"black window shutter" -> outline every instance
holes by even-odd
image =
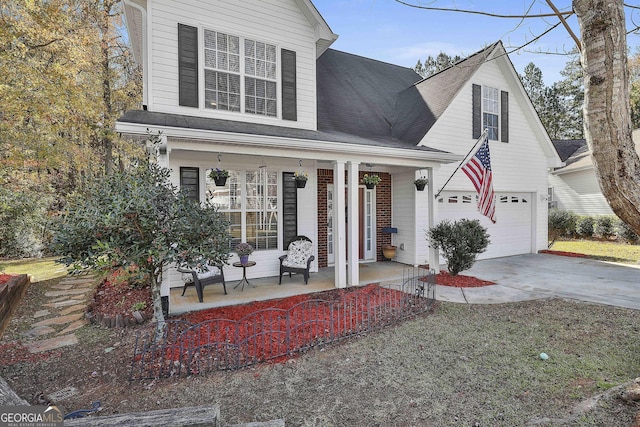
[[[180,167],[180,189],[187,194],[187,197],[191,200],[198,202],[199,200],[199,168],[195,167]]]
[[[505,91],[501,91],[501,142],[509,142],[509,94]]]
[[[178,56],[179,92],[179,105],[198,108],[198,55],[197,28],[178,23]]]
[[[296,80],[296,52],[284,49],[281,50],[282,96],[282,118],[285,120],[297,121],[297,103]]]
[[[476,139],[479,138],[482,132],[482,99],[481,86],[474,84],[472,86],[472,138]]]
[[[283,249],[287,250],[287,245],[297,234],[297,188],[293,172],[283,172],[283,243]]]

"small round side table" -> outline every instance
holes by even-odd
[[[243,277],[234,287],[235,290],[238,286],[242,285],[241,290],[242,292],[245,284],[252,287],[255,287],[247,280],[246,275],[246,269],[247,267],[251,267],[256,265],[256,261],[249,261],[245,264],[244,264],[240,262],[234,262],[232,265],[235,267],[242,267],[243,269]]]

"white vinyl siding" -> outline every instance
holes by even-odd
[[[150,111],[225,119],[316,130],[316,94],[315,63],[316,59],[315,30],[311,27],[294,0],[265,2],[254,0],[239,2],[234,0],[203,2],[194,2],[186,0],[158,0],[149,5],[151,51],[149,58],[150,87],[149,104]],[[258,114],[240,114],[206,108],[197,109],[178,106],[177,39],[177,28],[178,22],[199,28],[199,43],[203,46],[203,29],[214,29],[225,34],[238,35],[251,40],[267,42],[277,47],[276,63],[279,69],[280,49],[286,49],[296,52],[297,92],[297,120],[280,120],[280,110],[275,117]],[[272,87],[265,89],[265,102],[273,94]],[[204,49],[200,47],[201,70],[204,68]],[[279,81],[274,95],[280,96]],[[204,75],[201,81],[201,93],[204,85]],[[245,95],[242,91],[242,102],[246,102]],[[246,65],[241,57],[242,68]],[[281,78],[278,74],[275,81]],[[266,81],[258,76],[252,76]]]
[[[488,61],[474,75],[473,82],[482,86],[490,86],[510,93],[509,108],[509,144],[503,144],[493,140],[489,143],[491,158],[494,190],[498,193],[527,193],[537,195],[531,199],[534,207],[533,228],[535,235],[535,250],[545,249],[548,241],[547,230],[548,211],[546,202],[540,203],[540,195],[546,196],[548,189],[548,159],[540,144],[544,143],[536,138],[535,123],[530,120],[524,110],[528,105],[526,100],[515,85],[516,81],[507,79],[497,61]],[[462,155],[466,155],[476,141],[470,137],[472,133],[472,124],[470,118],[472,89],[470,81],[460,92],[420,144]],[[471,182],[462,171],[457,171],[447,185],[446,191],[468,191],[473,189]],[[438,192],[460,163],[442,164],[442,167],[434,172],[434,189]],[[501,214],[497,210],[497,225],[501,225]]]
[[[580,170],[569,173],[557,174],[550,174],[549,183],[553,188],[554,196],[554,200],[558,209],[572,212],[579,215],[611,215],[613,212],[602,194],[593,169]]]

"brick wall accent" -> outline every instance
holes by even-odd
[[[376,194],[376,261],[384,261],[385,259],[382,253],[382,246],[391,244],[391,234],[382,234],[382,228],[387,227],[391,227],[391,175],[387,173],[375,173],[382,178],[381,183],[377,185],[375,190]],[[333,184],[333,170],[327,169],[318,169],[318,174],[318,265],[320,268],[328,266],[328,256],[326,231],[327,223],[327,186]],[[369,172],[362,171],[359,175],[361,179],[364,174]]]

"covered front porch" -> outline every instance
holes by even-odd
[[[181,296],[183,287],[170,289],[169,306],[169,312],[170,316],[181,314],[186,312],[202,310],[217,307],[241,304],[258,301],[282,298],[296,295],[336,289],[335,282],[335,270],[333,266],[321,268],[317,273],[312,273],[308,285],[305,285],[302,275],[294,275],[290,278],[286,274],[282,279],[282,285],[278,285],[278,276],[271,277],[253,278],[248,273],[248,279],[252,286],[235,287],[239,280],[226,280],[227,295],[224,295],[222,284],[213,284],[204,288],[204,300],[202,304],[198,302],[195,288],[191,287],[187,288],[185,295]],[[410,265],[392,261],[385,262],[359,263],[359,287],[372,283],[393,283],[400,284],[404,280],[418,273],[418,268]]]

